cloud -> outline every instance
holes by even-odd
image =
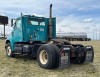
[[[100,1],[98,0],[66,0],[68,1],[64,0],[37,0],[39,1],[35,0],[13,0],[5,1],[7,0],[4,0],[0,1],[0,13],[1,15],[5,15],[9,16],[10,19],[13,18],[19,17],[21,12],[24,14],[31,14],[29,15],[33,14],[38,16],[42,16],[49,17],[49,6],[52,2],[53,6],[53,17],[57,17],[57,31],[61,30],[60,29],[65,32],[71,32],[69,31],[76,32],[86,32],[90,34],[91,36],[92,30],[95,29],[96,29],[100,27],[100,14],[99,16],[100,12]],[[9,29],[11,28],[7,27],[7,31],[9,31]],[[90,35],[89,37],[91,37]]]
[[[91,23],[95,21],[91,18],[87,18],[82,21],[85,23]]]
[[[74,15],[69,15],[65,17],[63,17],[60,19],[61,21],[58,20],[59,23],[57,25],[57,32],[83,32],[87,33],[88,37],[94,38],[93,37],[93,31],[94,29],[98,29],[100,26],[100,25],[99,21],[98,23],[99,19],[94,19],[90,17],[91,18],[88,18],[81,16],[78,17],[73,14]],[[95,20],[95,21],[94,22],[94,20]],[[83,21],[84,21],[84,22],[83,23]],[[68,27],[68,25],[69,25],[69,26]],[[96,38],[95,37],[95,39],[96,39]],[[99,29],[99,30],[100,30],[100,29]]]

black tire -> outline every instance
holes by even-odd
[[[40,46],[37,52],[37,60],[40,67],[44,68],[49,69],[53,68],[56,62],[56,55],[55,51],[50,44],[47,44]],[[44,52],[46,55],[44,55],[48,57],[45,57],[45,61],[43,63],[43,56]],[[42,56],[42,57],[41,58],[41,56]]]
[[[6,46],[6,53],[7,57],[15,57],[15,56],[12,51],[10,43],[9,42]]]
[[[85,50],[81,48],[78,49],[80,50],[76,53],[76,57],[77,56],[75,61],[73,62],[76,64],[82,64],[85,60]],[[84,56],[80,56],[80,55],[84,54]]]
[[[55,63],[54,68],[58,68],[59,66],[59,55],[60,57],[59,53],[59,49],[56,45],[52,44],[51,45],[52,47],[55,51],[56,56],[55,54],[56,59]]]

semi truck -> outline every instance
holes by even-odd
[[[40,67],[47,69],[58,68],[63,68],[68,66],[72,63],[81,64],[85,62],[93,62],[94,55],[94,51],[92,46],[86,46],[79,44],[71,44],[70,42],[63,39],[57,39],[56,36],[56,18],[54,17],[52,17],[52,3],[50,6],[50,17],[46,18],[47,17],[40,17],[32,15],[23,15],[22,12],[20,17],[16,18],[15,23],[14,23],[12,18],[11,20],[11,27],[13,27],[13,29],[11,33],[7,38],[5,43],[6,55],[11,58],[14,57],[16,57],[16,55],[27,55],[33,58],[37,58],[37,61]]]

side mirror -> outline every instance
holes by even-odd
[[[13,25],[13,19],[11,19],[11,28]]]

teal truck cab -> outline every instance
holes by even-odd
[[[69,42],[63,39],[56,39],[56,18],[52,18],[52,3],[50,6],[50,17],[48,18],[35,16],[33,15],[22,15],[21,13],[21,17],[17,18],[15,21],[15,23],[13,23],[13,18],[11,21],[11,25],[13,28],[13,29],[10,36],[7,39],[5,43],[6,53],[8,57],[15,57],[15,55],[25,55],[25,54],[30,56],[31,57],[36,57],[37,59],[37,61],[40,67],[45,68],[53,68],[57,67],[61,68],[70,65],[70,63],[75,63],[79,64],[85,62],[93,62],[94,54],[93,47],[91,46],[84,46],[80,44],[72,44]]]

